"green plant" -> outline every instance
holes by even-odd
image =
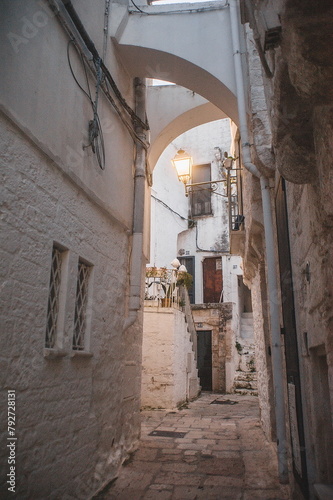
[[[247,364],[249,369],[251,372],[255,372],[256,370],[255,366],[255,362],[253,358],[251,358],[248,362]]]
[[[236,340],[235,346],[239,354],[241,354],[243,349],[242,345],[237,341]]]
[[[193,276],[187,272],[183,271],[181,271],[178,273],[177,280],[177,286],[183,286],[188,289],[191,288],[191,287],[193,283]]]

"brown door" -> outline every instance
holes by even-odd
[[[221,257],[204,258],[203,265],[203,303],[218,303],[223,300],[221,296],[223,283],[222,278],[222,262]]]

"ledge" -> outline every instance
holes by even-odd
[[[70,356],[72,358],[78,357],[89,358],[93,357],[93,353],[88,351],[72,350]]]
[[[56,349],[50,348],[44,348],[44,353],[43,351],[44,358],[51,359],[55,359],[64,357],[68,354],[65,350],[54,348]]]
[[[230,231],[230,253],[233,255],[240,255],[242,256],[244,248],[245,240],[245,231],[243,230],[236,231],[232,230],[234,231]]]

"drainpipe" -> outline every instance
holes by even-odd
[[[283,362],[279,312],[279,305],[277,300],[278,281],[275,261],[272,210],[269,183],[268,179],[261,174],[251,160],[251,156],[248,131],[244,82],[243,77],[241,56],[238,11],[238,0],[230,0],[230,15],[232,39],[235,73],[240,133],[242,145],[243,164],[253,175],[260,179],[263,212],[266,249],[267,277],[270,322],[272,343],[272,362],[275,403],[279,479],[282,484],[288,483],[288,473],[285,420],[285,404],[283,374]]]
[[[128,315],[124,323],[124,331],[133,325],[137,319],[138,313],[142,306],[142,278],[143,256],[144,209],[145,201],[146,167],[146,150],[141,142],[136,141],[136,152],[134,182],[134,203],[133,218],[132,241],[132,248],[130,262],[130,285],[129,294]],[[144,122],[146,121],[146,91],[145,80],[135,78],[135,89],[136,111],[137,116]],[[146,141],[146,134],[139,122],[136,125],[136,135],[145,143]]]

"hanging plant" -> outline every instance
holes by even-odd
[[[177,280],[177,286],[183,286],[187,289],[191,288],[191,287],[193,283],[193,276],[187,272],[183,271],[182,271],[178,273]]]

